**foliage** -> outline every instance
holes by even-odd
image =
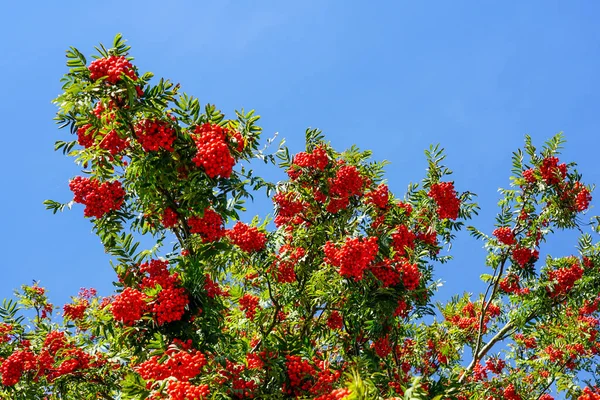
[[[77,139],[57,142],[55,147],[81,166],[83,174],[68,183],[75,197],[66,203],[48,200],[46,206],[55,213],[80,203],[112,260],[117,279],[115,295],[101,299],[93,289],[84,290],[62,309],[62,318],[52,318],[54,309],[41,286],[24,286],[15,300],[5,300],[0,310],[0,397],[14,399],[144,399],[281,399],[551,399],[550,389],[572,399],[599,399],[594,379],[597,371],[600,246],[579,220],[591,202],[590,188],[582,183],[573,163],[563,165],[557,157],[564,138],[556,134],[538,153],[528,136],[524,149],[514,152],[510,189],[502,189],[496,230],[490,235],[468,226],[467,230],[487,248],[486,271],[481,277],[488,289],[476,298],[459,294],[445,304],[435,304],[435,265],[451,260],[439,253],[478,209],[470,192],[457,193],[439,145],[425,151],[429,166],[422,182],[410,185],[403,198],[392,195],[384,181],[384,163],[371,161],[371,153],[354,147],[338,153],[318,130],[306,130],[306,150],[293,156],[282,144],[273,154],[260,146],[259,116],[241,110],[230,120],[213,105],[204,105],[167,79],[152,83],[152,73],[139,73],[120,34],[109,49],[101,45],[91,63],[75,47],[67,51],[68,72],[63,79],[63,93],[56,99],[58,124]],[[581,231],[577,255],[539,260],[539,249],[557,228]],[[263,188],[274,202],[275,218],[244,223],[244,202]],[[252,170],[239,166],[255,158],[285,170],[289,178],[275,184],[254,175]],[[155,247],[139,249],[142,236],[154,238]],[[581,382],[582,371],[593,381]]]

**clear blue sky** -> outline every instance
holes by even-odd
[[[102,294],[110,294],[113,271],[80,206],[55,216],[42,206],[44,198],[67,201],[72,197],[66,182],[78,172],[71,160],[52,150],[54,140],[68,138],[68,131],[58,131],[52,120],[56,108],[49,102],[60,92],[59,78],[66,72],[64,50],[72,45],[89,55],[99,40],[109,45],[115,33],[124,33],[140,68],[181,83],[185,91],[217,105],[230,114],[237,108],[255,109],[262,116],[265,138],[278,131],[294,151],[301,151],[305,127],[321,127],[336,148],[341,149],[353,145],[374,150],[374,158],[392,161],[386,170],[389,184],[396,194],[402,194],[409,182],[420,180],[426,167],[422,150],[437,142],[446,148],[458,190],[477,192],[483,212],[473,223],[490,233],[500,186],[507,186],[511,152],[520,146],[527,132],[539,143],[562,129],[568,138],[564,159],[578,161],[586,182],[600,182],[598,155],[600,145],[600,30],[597,25],[600,3],[589,1],[538,1],[516,2],[492,1],[391,1],[368,2],[300,1],[172,1],[125,2],[121,1],[5,2],[2,7],[0,57],[2,132],[4,153],[0,160],[2,273],[0,297],[10,296],[14,288],[37,279],[50,290],[52,300],[60,306],[81,287],[97,287]],[[439,268],[439,277],[447,282],[440,295],[479,290],[478,276],[484,272],[482,245],[464,233],[454,247],[455,261]],[[568,236],[554,245],[553,254],[566,255],[574,251],[574,239]],[[256,209],[266,213],[271,207],[261,196]]]

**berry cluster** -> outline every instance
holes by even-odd
[[[589,206],[590,201],[591,203],[592,198],[591,194],[588,189],[584,186],[579,183],[581,182],[576,182],[575,185],[576,196],[575,199],[575,208],[577,212],[584,212]]]
[[[392,246],[399,256],[407,256],[408,252],[414,250],[415,244],[416,235],[410,231],[408,227],[404,225],[399,225],[391,236],[392,240]]]
[[[121,138],[116,130],[112,130],[99,142],[99,147],[105,150],[109,151],[110,154],[114,156],[126,149],[128,147],[129,143],[128,139]]]
[[[193,349],[176,349],[169,349],[166,353],[166,360],[161,362],[162,357],[154,356],[142,363],[141,363],[134,368],[145,380],[163,380],[170,377],[173,377],[181,381],[188,381],[200,374],[201,370],[206,364],[206,357],[200,351]]]
[[[343,328],[343,319],[340,313],[336,310],[335,310],[330,313],[330,314],[327,320],[326,324],[330,329],[334,330]]]
[[[515,389],[513,384],[510,384],[504,389],[503,394],[505,400],[522,400],[521,396],[517,394],[516,389]]]
[[[432,184],[428,193],[429,197],[433,198],[437,205],[437,212],[440,219],[447,219],[455,220],[458,218],[460,206],[460,199],[458,199],[457,194],[454,188],[454,184],[451,182],[444,182]]]
[[[495,374],[501,374],[503,370],[506,366],[506,362],[503,360],[497,357],[491,357],[486,360],[485,365],[486,369],[491,372]]]
[[[511,245],[515,243],[515,238],[511,228],[509,227],[499,227],[493,231],[493,235],[497,238],[500,243],[507,245]]]
[[[101,183],[97,180],[78,176],[69,182],[69,186],[74,195],[74,201],[85,205],[84,214],[87,217],[93,217],[100,218],[110,211],[119,210],[123,203],[125,195],[125,192],[119,181],[107,182]]]
[[[36,367],[36,359],[34,354],[28,350],[18,350],[5,359],[0,366],[0,375],[2,375],[2,384],[6,386],[15,386],[19,381],[23,372],[34,370]]]
[[[111,311],[115,320],[119,321],[127,325],[132,325],[136,322],[139,321],[146,310],[147,306],[145,299],[147,298],[143,293],[133,288],[127,287],[122,292],[117,295],[111,305]]]
[[[523,171],[522,176],[523,174],[523,177],[528,184],[532,184],[536,182],[537,180],[533,167],[528,169]]]
[[[394,318],[399,316],[403,318],[408,316],[408,305],[404,300],[400,299],[396,308],[393,314]]]
[[[301,247],[292,247],[288,245],[283,245],[280,249],[280,254],[277,255],[272,267],[276,268],[276,278],[279,283],[291,283],[296,281],[295,266],[305,255],[306,253],[305,249]]]
[[[170,152],[174,151],[173,144],[176,138],[176,133],[169,123],[164,121],[146,119],[138,122],[134,129],[137,140],[146,152],[153,151],[158,151],[162,149],[166,150]]]
[[[63,308],[63,313],[64,317],[72,321],[77,321],[82,319],[86,310],[89,306],[88,300],[83,299],[82,301],[81,299],[73,304],[65,304]]]
[[[469,302],[456,314],[452,316],[446,316],[446,319],[455,326],[471,335],[475,333],[479,330],[481,317],[480,309],[480,305],[476,308],[475,304]],[[494,304],[488,304],[486,313],[483,318],[482,334],[487,332],[487,324],[491,318],[497,317],[501,313],[501,308]]]
[[[340,275],[358,280],[362,280],[364,271],[373,261],[378,251],[377,237],[370,237],[368,238],[347,238],[344,244],[339,247],[328,241],[324,246],[325,258],[325,262],[339,268]]]
[[[206,398],[210,393],[207,385],[194,385],[188,381],[200,375],[202,369],[207,363],[205,355],[199,351],[191,348],[191,341],[183,342],[176,339],[162,357],[154,356],[134,367],[135,371],[144,379],[148,381],[164,381],[165,379],[169,379],[167,391],[171,399],[184,400],[196,399],[197,400]],[[148,388],[152,388],[153,382],[148,382]]]
[[[153,289],[159,286],[161,289],[154,299],[150,300],[149,306],[155,315],[156,320],[159,325],[170,322],[180,320],[185,312],[185,309],[189,302],[186,290],[180,286],[180,279],[177,273],[171,274],[168,269],[168,261],[152,260],[149,262],[141,264],[139,269],[143,276],[141,287],[142,290]]]
[[[302,173],[302,168],[311,170],[324,171],[329,163],[329,158],[324,146],[317,146],[312,153],[301,152],[295,155],[293,159],[292,165],[287,172],[289,177],[293,180],[297,179]]]
[[[77,372],[86,369],[100,366],[105,362],[99,354],[95,358],[79,349],[75,349],[72,344],[67,343],[64,332],[51,331],[47,334],[38,355],[29,348],[30,344],[29,341],[21,341],[24,349],[15,351],[0,364],[0,375],[2,375],[2,384],[6,386],[13,386],[17,384],[21,378],[22,374],[27,372],[32,371],[36,379],[45,375],[49,382],[53,382],[58,377],[69,374],[72,375]]]
[[[499,286],[502,291],[506,293],[512,293],[519,294],[521,291],[519,284],[520,279],[518,275],[510,273],[499,282]]]
[[[336,213],[342,209],[344,209],[348,206],[350,198],[362,194],[364,181],[360,173],[355,166],[343,165],[337,172],[335,177],[329,180],[330,190],[329,188],[330,200],[326,208],[329,213]]]
[[[522,344],[528,349],[533,349],[537,347],[537,340],[533,337],[525,337],[522,333],[518,333],[514,335],[514,339],[518,344]]]
[[[287,224],[290,222],[294,222],[297,216],[305,209],[309,206],[308,203],[297,200],[295,194],[291,192],[279,192],[273,196],[273,200],[277,208],[277,215],[274,222],[277,227]]]
[[[338,399],[348,395],[348,391],[333,390],[333,386],[340,378],[342,374],[340,370],[331,370],[329,361],[318,360],[315,355],[312,363],[308,360],[296,355],[286,355],[286,367],[289,384],[284,385],[284,393],[290,395],[301,396],[307,392],[319,399]]]
[[[250,226],[241,222],[237,222],[232,229],[227,232],[228,238],[237,246],[242,250],[249,253],[257,252],[265,248],[266,241],[266,234],[259,231],[257,227]]]
[[[335,389],[330,392],[331,393],[325,394],[324,394],[314,399],[317,400],[344,400],[353,393],[349,390],[351,389],[343,388],[338,388],[340,389]]]
[[[552,297],[560,296],[565,294],[571,290],[575,284],[583,275],[583,270],[577,261],[574,261],[570,267],[561,268],[549,271],[548,276],[549,281],[555,282],[554,286],[549,290]]]
[[[106,58],[99,58],[90,63],[88,68],[90,72],[90,78],[95,81],[106,76],[106,81],[112,84],[119,82],[122,79],[123,75],[127,76],[133,80],[137,80],[137,75],[131,63],[123,56],[110,56]]]
[[[389,337],[389,334],[379,338],[372,343],[372,347],[380,358],[384,358],[391,353],[392,349]]]
[[[593,390],[588,387],[586,387],[583,391],[582,395],[578,397],[578,400],[600,400],[600,391],[596,390],[592,391]]]
[[[221,288],[217,282],[213,281],[209,274],[206,274],[205,277],[204,288],[208,297],[210,298],[214,298],[217,296],[228,296],[229,294],[226,290]]]
[[[244,311],[247,318],[253,321],[255,317],[257,310],[259,307],[259,297],[246,293],[239,300],[239,306],[240,310]]]
[[[168,385],[167,392],[170,396],[170,400],[198,400],[207,399],[210,394],[209,386],[205,384],[198,385],[194,385],[189,382],[171,381]]]
[[[168,207],[164,210],[161,222],[164,228],[171,228],[177,225],[178,221],[178,216],[177,212],[173,210],[173,209]]]
[[[212,178],[219,176],[225,178],[229,178],[236,161],[231,152],[230,146],[236,144],[236,150],[241,151],[245,143],[239,134],[232,135],[228,129],[215,124],[206,123],[195,128],[193,138],[196,144],[197,150],[197,154],[192,160],[197,166],[203,168],[208,176]]]
[[[78,143],[85,148],[93,147],[94,143],[94,137],[97,131],[93,127],[91,124],[85,124],[77,129]]]
[[[313,383],[312,378],[316,373],[315,369],[308,360],[303,360],[300,356],[290,355],[286,355],[286,366],[290,389],[289,394],[296,393],[298,390],[307,391],[312,387]]]
[[[521,247],[517,247],[512,250],[512,257],[515,262],[522,268],[528,264],[537,261],[540,253],[536,250],[532,250],[528,248]]]
[[[421,277],[421,273],[419,270],[417,265],[406,262],[402,262],[402,278],[403,284],[406,289],[410,291],[415,290],[419,285]]]
[[[374,276],[381,282],[383,287],[392,287],[397,285],[400,281],[400,272],[396,269],[392,260],[386,258],[382,262],[370,267],[369,269]]]
[[[542,161],[542,165],[540,167],[540,173],[543,180],[549,185],[555,185],[559,183],[565,179],[567,171],[567,166],[563,163],[559,165],[559,159],[555,157],[547,157]]]
[[[13,331],[13,327],[11,324],[1,323],[0,324],[0,344],[10,341],[10,335]]]
[[[366,199],[367,197],[367,202],[374,205],[380,209],[384,210],[387,208],[389,200],[389,190],[388,186],[384,184],[380,184],[377,188],[365,194]]]
[[[214,242],[220,240],[226,233],[226,232],[223,226],[223,218],[214,210],[210,208],[206,208],[202,217],[193,216],[188,219],[188,223],[191,233],[200,235],[203,242]]]

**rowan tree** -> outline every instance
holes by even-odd
[[[468,225],[467,230],[487,248],[487,259],[478,261],[487,290],[479,295],[460,293],[444,304],[435,303],[436,267],[452,258],[441,254],[479,208],[461,182],[453,182],[439,145],[426,150],[428,165],[424,179],[400,197],[390,192],[384,177],[384,162],[371,161],[371,153],[354,147],[338,153],[318,130],[306,130],[306,150],[291,156],[287,147],[263,147],[255,112],[240,111],[230,120],[213,105],[201,106],[199,100],[181,91],[180,86],[138,71],[120,34],[109,50],[100,44],[91,63],[74,47],[67,51],[68,72],[63,78],[63,93],[56,99],[58,124],[70,130],[71,140],[57,140],[55,148],[76,161],[82,172],[68,182],[74,198],[65,202],[46,201],[47,208],[55,212],[73,207],[87,218],[112,259],[117,281],[114,295],[100,298],[94,289],[85,289],[62,307],[53,307],[41,285],[25,286],[0,308],[0,397],[12,399],[280,399],[552,399],[551,390],[569,399],[600,399],[597,377],[600,245],[594,239],[598,218],[584,224],[583,217],[591,202],[591,187],[584,184],[574,165],[558,159],[563,137],[557,134],[538,150],[527,136],[524,149],[514,152],[509,189],[502,189],[495,231],[486,233]],[[539,252],[556,230],[571,230],[579,234],[578,250],[571,256],[540,259]],[[246,216],[244,203],[258,191],[265,191],[274,204],[274,219]],[[289,179],[273,184],[255,175],[248,165],[254,159],[285,171]],[[140,249],[141,237],[152,238],[156,246]]]

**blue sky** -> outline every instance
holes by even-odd
[[[577,162],[586,182],[600,182],[597,157],[600,146],[600,31],[596,26],[600,5],[592,1],[464,2],[381,1],[373,3],[322,0],[294,2],[270,1],[185,1],[161,2],[83,1],[45,2],[11,2],[2,6],[0,74],[3,78],[0,100],[5,154],[0,158],[2,277],[0,281],[0,297],[10,296],[14,288],[37,279],[48,289],[55,304],[61,305],[82,287],[97,287],[102,294],[109,294],[114,275],[98,239],[93,234],[80,206],[57,216],[43,209],[43,199],[67,201],[72,197],[66,182],[78,172],[72,161],[53,151],[54,140],[68,138],[67,131],[58,131],[52,119],[56,110],[50,101],[60,92],[59,78],[66,72],[64,52],[71,45],[90,55],[99,41],[109,44],[118,31],[128,40],[139,68],[181,83],[185,91],[232,114],[234,109],[256,109],[261,116],[265,139],[278,131],[294,152],[302,150],[304,131],[308,126],[322,128],[335,148],[342,149],[354,144],[374,151],[374,159],[391,161],[386,174],[393,192],[402,196],[409,182],[422,179],[426,166],[423,150],[435,142],[445,147],[458,190],[477,192],[482,210],[474,225],[491,233],[498,198],[497,187],[508,185],[511,152],[523,144],[524,134],[530,134],[539,145],[556,132],[563,130],[568,140],[563,159]],[[485,272],[482,245],[463,233],[453,248],[455,260],[437,270],[446,283],[440,295],[480,290],[479,275]],[[574,251],[575,238],[564,235],[553,243],[552,254],[567,255]],[[269,213],[270,203],[259,195],[256,210]]]

